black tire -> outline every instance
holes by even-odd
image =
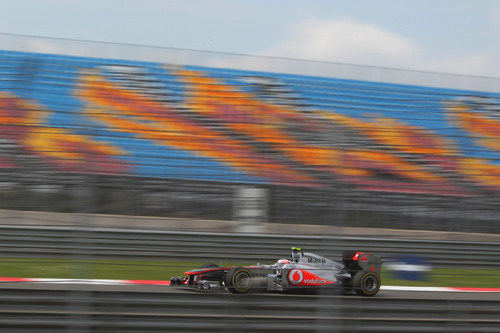
[[[251,283],[252,273],[247,269],[243,267],[234,267],[229,270],[226,275],[225,280],[225,285],[228,290],[232,292],[237,294],[241,294],[248,293],[251,288]]]
[[[381,282],[380,278],[378,274],[374,272],[366,270],[363,270],[356,273],[353,278],[352,281],[353,290],[360,296],[373,296],[378,293],[380,288]]]

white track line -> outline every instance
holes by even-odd
[[[68,279],[46,278],[18,278],[0,277],[0,282],[25,282],[44,283],[67,284],[107,285],[169,285],[171,281],[161,280],[129,280],[107,279]],[[385,286],[385,285],[380,288],[381,290],[396,291],[434,292],[500,292],[500,288],[476,288],[454,287],[421,287],[399,286]]]
[[[500,292],[500,288],[479,288],[457,287],[424,287],[402,286],[381,286],[381,290],[400,291],[404,291],[427,292]]]

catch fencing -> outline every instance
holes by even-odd
[[[0,230],[0,257],[45,258],[74,258],[76,254],[81,259],[97,258],[102,259],[155,260],[169,262],[170,260],[219,261],[233,262],[238,261],[269,261],[288,256],[290,246],[299,246],[307,250],[331,257],[340,256],[342,250],[346,249],[369,251],[379,255],[386,261],[390,261],[393,257],[401,255],[416,255],[427,258],[432,265],[440,267],[475,268],[500,268],[500,242],[475,242],[424,240],[346,236],[328,236],[276,235],[232,233],[206,233],[152,230],[90,228],[15,226],[1,225]]]
[[[167,332],[359,332],[500,332],[500,302],[493,300],[466,300],[458,298],[442,299],[416,299],[380,297],[368,298],[328,295],[271,295],[254,294],[242,295],[199,293],[166,293],[157,290],[153,292],[132,292],[93,290],[60,290],[2,289],[0,293],[0,326],[7,332],[51,332],[121,332],[134,333]]]

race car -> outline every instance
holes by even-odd
[[[344,293],[352,291],[361,296],[374,296],[379,291],[381,283],[380,275],[381,265],[380,258],[370,253],[357,251],[343,251],[342,264],[313,253],[303,252],[301,248],[293,247],[290,258],[277,260],[273,265],[261,265],[230,267],[220,267],[214,264],[209,264],[197,269],[191,270],[184,273],[187,277],[171,278],[171,286],[195,287],[201,289],[225,289],[237,294],[242,294],[252,291],[285,292],[300,291],[316,291],[324,288],[340,290]]]

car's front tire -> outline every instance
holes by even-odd
[[[234,267],[229,270],[226,275],[225,280],[225,285],[228,290],[232,292],[237,294],[241,294],[249,292],[251,288],[251,283],[252,273],[247,269],[243,267]]]

